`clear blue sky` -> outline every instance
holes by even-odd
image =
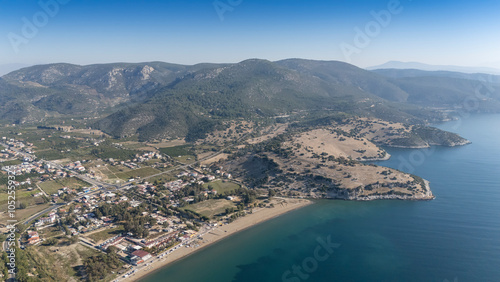
[[[390,0],[317,1],[313,0],[220,0],[230,11],[217,13],[213,0],[202,1],[194,0],[135,1],[121,0],[42,0],[41,3],[52,3],[47,13],[38,1],[16,0],[0,0],[0,64],[19,63],[32,64],[62,62],[85,64],[123,61],[127,62],[162,61],[185,64],[204,62],[236,62],[250,58],[277,60],[287,58],[299,58],[348,61],[362,67],[384,63],[389,60],[412,61],[434,64],[500,67],[500,1],[400,0],[399,12],[391,14],[391,21],[385,26],[372,26],[368,44],[355,44],[356,28],[364,30],[374,18],[370,13],[386,10]],[[341,46],[352,46],[356,52],[347,56]],[[34,31],[26,27],[33,24],[38,29]]]

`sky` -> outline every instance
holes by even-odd
[[[377,65],[393,60],[443,65],[479,66],[500,68],[500,0],[473,1],[445,0],[345,0],[341,1],[293,0],[166,0],[162,1],[96,0],[0,0],[0,64],[39,64],[63,62],[77,64],[161,61],[183,64],[194,64],[203,62],[224,63],[233,63],[252,58],[266,59],[273,61],[288,58],[297,58],[344,61],[362,67]]]

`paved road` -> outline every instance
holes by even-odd
[[[122,190],[130,187],[130,183],[126,183],[121,185],[114,185],[103,182],[69,170],[58,164],[52,161],[41,160],[45,163],[55,168],[63,170],[69,173],[73,176],[93,185],[101,188],[97,190],[88,192],[80,195],[80,196],[91,195],[104,191],[115,190]],[[210,155],[190,164],[183,164],[176,166],[173,168],[159,173],[142,178],[142,180],[148,179],[180,169],[191,167],[196,164],[208,159],[212,158],[220,154],[225,150],[233,146],[233,145],[227,146],[216,152]],[[62,203],[58,204],[55,204],[31,216],[22,223],[26,224],[35,219],[43,214],[48,212],[61,206],[67,203]],[[12,148],[10,149],[20,154],[25,157],[28,157],[34,159],[35,157],[34,155]],[[246,137],[246,133],[235,142],[237,143]],[[10,148],[9,146],[3,143],[0,143],[2,145],[5,147]]]
[[[179,166],[177,166],[169,170],[142,178],[143,180],[158,176],[169,172],[177,170],[183,168],[191,167],[196,164],[209,159],[217,156],[227,149],[228,149],[234,146],[243,139],[247,137],[248,134],[245,134],[242,136],[237,140],[236,140],[235,144],[227,146],[212,154],[197,161],[190,164],[183,164]]]
[[[104,191],[115,190],[121,190],[130,187],[130,183],[126,183],[121,185],[113,185],[99,181],[78,173],[69,170],[56,163],[50,161],[42,160],[45,163],[55,168],[63,170],[80,179],[95,186],[100,187],[100,189],[79,195],[81,196],[90,195]],[[208,156],[190,164],[181,164],[171,169],[152,175],[142,178],[142,180],[145,180],[177,170],[190,167],[205,160],[215,157],[234,145],[227,146],[216,152]],[[25,220],[24,220],[23,224],[27,224],[38,217],[59,207],[68,204],[66,203],[60,203],[58,204],[54,204],[47,208],[37,213],[32,215]],[[24,157],[28,157],[32,159],[36,159],[34,155],[11,148],[11,149]],[[92,243],[80,238],[80,243],[90,247],[96,250],[101,251]],[[244,134],[234,143],[237,143],[246,137],[248,134]],[[15,281],[15,278],[11,276],[7,281]],[[4,249],[8,246],[4,241],[2,245]],[[9,146],[1,142],[0,145],[9,148]],[[189,243],[192,241],[190,240],[184,243]]]
[[[41,211],[34,214],[29,217],[22,222],[23,224],[27,224],[31,221],[35,219],[39,216],[43,215],[43,214],[51,211],[59,207],[66,205],[66,203],[57,203],[59,204],[54,204]]]

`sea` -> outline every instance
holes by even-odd
[[[171,264],[147,277],[143,281],[215,282],[314,281],[431,281],[449,282],[476,281],[500,281],[500,115],[474,115],[434,126],[457,133],[473,142],[460,147],[444,147],[436,146],[429,149],[403,149],[385,148],[392,156],[390,160],[375,163],[379,165],[395,168],[423,177],[431,182],[431,188],[436,198],[431,201],[411,201],[385,200],[366,202],[335,200],[319,200],[314,204],[257,225],[214,244],[184,259]]]

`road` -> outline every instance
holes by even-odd
[[[42,215],[51,211],[62,206],[66,205],[66,203],[57,203],[59,204],[54,204],[43,210],[32,215],[23,221],[22,223],[26,225],[27,224],[31,221]]]
[[[93,185],[101,188],[97,190],[88,192],[80,195],[80,196],[91,195],[104,191],[115,190],[122,190],[130,187],[130,183],[126,183],[121,185],[114,185],[103,182],[89,177],[85,175],[74,172],[65,168],[61,165],[52,161],[42,160],[43,163],[50,165],[50,166],[67,172],[71,175]],[[168,173],[177,170],[191,167],[196,164],[208,159],[215,157],[220,154],[225,150],[235,145],[231,145],[225,147],[218,151],[197,161],[190,164],[181,164],[170,169],[159,173],[142,178],[142,180],[145,180]],[[29,222],[46,213],[61,206],[67,203],[58,203],[60,204],[55,204],[27,218],[27,219],[23,221],[23,224],[28,224]],[[1,145],[14,151],[18,153],[24,157],[35,159],[37,156],[9,147],[7,144],[1,143],[0,144]],[[238,139],[236,143],[237,143],[246,137],[246,133]]]
[[[143,269],[147,270],[147,269],[153,262],[160,261],[166,259],[168,255],[172,252],[174,252],[179,249],[191,244],[198,240],[208,233],[215,230],[216,228],[209,227],[207,226],[203,226],[198,233],[194,237],[180,243],[168,250],[166,250],[141,264],[131,267],[126,273],[136,272],[133,274],[129,275],[129,277],[133,277],[133,275]],[[121,281],[124,276],[120,276],[113,281]]]
[[[143,179],[148,179],[154,177],[173,171],[184,168],[191,167],[196,164],[217,156],[222,153],[226,150],[234,146],[238,143],[243,139],[247,137],[248,134],[245,134],[236,140],[236,144],[230,145],[227,146],[212,154],[194,162],[190,164],[183,164],[169,170],[142,178]]]
[[[126,183],[121,185],[114,185],[99,181],[100,180],[93,179],[85,175],[74,172],[65,168],[59,164],[52,161],[42,160],[43,163],[50,165],[50,166],[67,172],[71,175],[100,188],[100,189],[82,194],[80,196],[90,195],[104,191],[117,190],[122,190],[130,187],[130,183]],[[142,178],[142,180],[146,180],[158,176],[177,170],[191,167],[194,165],[203,161],[217,156],[227,149],[234,146],[234,144],[225,147],[218,151],[210,155],[190,164],[180,164],[171,169],[152,175]],[[47,208],[30,216],[22,222],[25,225],[42,215],[67,204],[68,203],[57,203],[59,204],[54,204]],[[27,158],[36,159],[36,156],[13,148],[0,141],[0,145],[10,149]],[[245,134],[235,141],[235,144],[239,143],[242,139],[246,138],[247,134]],[[83,240],[79,240],[84,244],[89,245],[94,248],[93,244],[90,243]],[[2,243],[5,245],[6,241]]]
[[[82,194],[80,196],[90,195],[104,191],[117,190],[122,190],[130,187],[130,183],[126,183],[121,185],[114,185],[99,181],[82,174],[71,171],[52,161],[42,160],[45,164],[51,165],[50,166],[67,172],[71,175],[100,188],[100,189]],[[146,180],[155,177],[177,170],[190,167],[201,162],[217,156],[237,144],[242,140],[247,137],[248,134],[244,134],[232,145],[227,146],[216,152],[210,155],[190,164],[180,164],[171,169],[152,175],[142,178],[142,180]],[[37,213],[32,215],[22,222],[25,225],[34,220],[38,217],[68,203],[60,203],[58,204],[54,204],[47,208]],[[37,159],[34,155],[11,148],[6,144],[0,141],[0,144],[18,153],[22,156],[32,159]],[[80,243],[96,250],[101,251],[97,248],[92,243],[80,238]],[[15,277],[11,276],[7,281],[15,281]],[[205,232],[200,232],[199,236],[203,235],[209,230],[205,230]],[[191,243],[194,240],[189,240],[182,245]],[[3,242],[2,246],[3,246],[5,250],[7,242]],[[41,188],[42,192],[44,192]]]
[[[52,161],[42,160],[43,163],[50,165],[50,166],[67,172],[71,175],[93,185],[101,188],[97,190],[88,192],[80,195],[80,196],[91,195],[104,191],[115,190],[122,190],[130,187],[130,183],[126,183],[121,185],[114,185],[99,181],[100,180],[93,179],[85,175],[74,172],[65,168],[59,164]],[[190,167],[205,160],[215,157],[220,154],[225,150],[233,146],[232,144],[231,146],[227,146],[216,152],[199,160],[190,164],[181,164],[170,169],[159,173],[142,178],[142,180],[145,180],[168,173],[177,170]],[[59,204],[55,204],[31,216],[24,220],[23,224],[28,224],[29,222],[46,213],[61,206],[67,203],[61,203]],[[4,143],[0,143],[1,145],[14,151],[18,153],[24,157],[35,159],[36,156],[10,147]],[[244,135],[238,139],[237,142],[241,141],[247,135]]]

